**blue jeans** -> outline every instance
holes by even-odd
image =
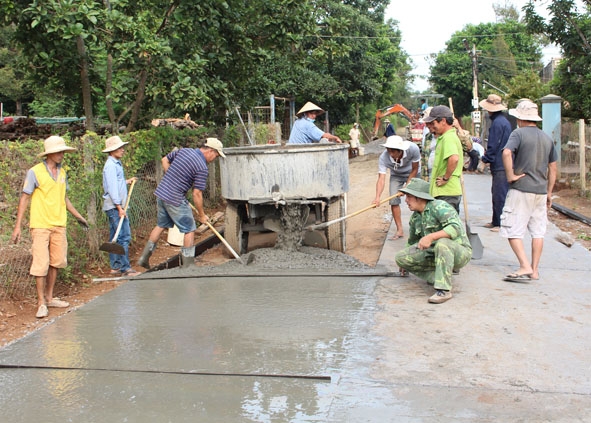
[[[110,253],[109,255],[110,265],[111,269],[125,272],[131,268],[128,255],[128,247],[131,240],[131,235],[129,219],[125,217],[120,230],[118,237],[115,242],[124,247],[125,255],[119,255]],[[110,230],[109,241],[112,241],[118,227],[120,220],[118,210],[116,208],[105,211],[109,220],[109,226]]]
[[[492,224],[496,227],[500,226],[501,222],[501,216],[509,188],[509,184],[506,178],[505,169],[501,170],[496,170],[492,172],[492,184],[491,188],[493,213],[492,214]]]

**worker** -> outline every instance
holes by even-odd
[[[377,207],[380,203],[380,198],[384,189],[387,169],[390,172],[389,187],[390,196],[396,194],[400,189],[406,185],[415,177],[419,175],[421,156],[419,147],[414,143],[408,141],[404,141],[400,136],[395,135],[389,137],[384,145],[386,150],[379,155],[378,164],[378,179],[376,183],[376,197],[372,203]],[[400,205],[401,201],[399,197],[395,197],[389,201],[393,218],[397,229],[396,234],[390,239],[395,240],[405,237],[402,222]]]
[[[519,268],[514,272],[506,276],[503,280],[511,282],[526,282],[539,279],[539,263],[541,258],[547,225],[547,210],[552,206],[552,195],[557,173],[557,152],[551,137],[537,127],[537,122],[543,120],[538,115],[538,106],[531,101],[525,100],[519,103],[515,109],[510,109],[509,114],[517,118],[518,129],[512,132],[502,152],[502,157],[507,179],[510,185],[501,217],[500,235],[507,239],[519,263]],[[527,259],[523,239],[527,232],[531,238],[531,262]]]
[[[470,261],[472,254],[472,249],[464,226],[460,218],[451,205],[444,201],[435,199],[429,194],[430,188],[429,183],[419,178],[414,178],[406,187],[399,190],[406,194],[406,203],[412,212],[409,224],[409,236],[405,248],[396,254],[395,259],[401,273],[408,271],[425,280],[435,288],[435,293],[428,299],[429,303],[439,304],[447,301],[452,298],[452,286],[451,282],[453,269],[459,269],[465,266]]]
[[[137,180],[137,177],[126,179],[121,159],[125,153],[125,146],[129,142],[123,142],[119,136],[111,136],[105,142],[105,148],[101,151],[108,154],[103,170],[103,210],[106,214],[108,219],[110,232],[109,239],[112,239],[123,247],[124,254],[109,254],[110,268],[113,275],[131,276],[136,276],[140,274],[131,267],[129,260],[129,244],[131,240],[131,232],[129,220],[126,214],[127,185]],[[119,232],[116,240],[114,237],[119,227]]]
[[[463,152],[461,143],[456,131],[453,126],[454,122],[453,114],[448,107],[440,105],[432,108],[429,115],[422,120],[428,125],[431,132],[437,136],[437,145],[435,153],[432,175],[430,182],[431,189],[430,192],[433,197],[446,201],[453,206],[455,210],[459,213],[459,205],[461,200],[462,192],[460,181],[463,165]]]
[[[427,104],[425,99],[421,99],[420,111],[423,112],[429,107],[428,104]]]
[[[389,119],[385,119],[384,122],[386,125],[384,136],[385,137],[387,138],[396,134],[394,127],[391,123]]]
[[[351,128],[349,132],[350,142],[350,157],[355,157],[359,155],[359,138],[360,136],[359,125],[358,123],[354,123],[353,127]]]
[[[324,113],[325,111],[311,102],[307,102],[297,113],[298,118],[292,127],[288,143],[291,144],[297,144],[318,143],[324,139],[338,143],[342,143],[342,140],[337,136],[323,131],[314,124],[315,119]]]
[[[53,292],[57,277],[58,269],[67,267],[67,240],[66,231],[67,215],[66,211],[70,212],[84,229],[88,229],[88,223],[76,209],[68,198],[66,193],[68,186],[66,171],[63,165],[64,153],[70,151],[77,149],[67,146],[64,139],[58,136],[50,136],[44,142],[44,152],[38,155],[44,160],[28,170],[24,183],[18,206],[15,227],[10,240],[16,245],[21,239],[21,227],[25,212],[31,202],[29,227],[32,241],[31,250],[33,258],[30,269],[30,274],[35,277],[38,301],[37,318],[44,318],[48,316],[48,307],[65,308],[69,307],[69,303],[53,296]]]
[[[467,173],[474,173],[479,172],[478,167],[479,169],[480,159],[486,152],[481,144],[481,139],[477,137],[472,137],[472,150],[468,154],[470,158],[469,164],[467,168]]]
[[[186,197],[188,191],[192,189],[192,198],[201,223],[205,224],[210,220],[204,211],[203,202],[203,193],[205,189],[208,175],[208,168],[207,164],[213,162],[218,156],[225,157],[222,142],[216,138],[207,138],[206,142],[199,149],[189,148],[176,149],[162,158],[162,166],[165,173],[155,192],[158,210],[157,217],[157,224],[151,232],[149,238],[137,263],[140,267],[150,268],[149,259],[156,247],[158,241],[165,228],[171,228],[176,225],[180,232],[184,234],[180,257],[181,267],[187,267],[194,263],[195,254],[194,233],[196,226],[191,207]]]
[[[498,232],[500,228],[500,219],[509,187],[509,183],[506,178],[506,173],[503,162],[502,153],[512,132],[511,124],[502,111],[507,109],[507,106],[502,102],[502,98],[495,94],[490,94],[487,98],[479,103],[480,107],[486,111],[492,123],[488,131],[487,149],[482,157],[482,162],[490,164],[490,169],[492,177],[491,191],[492,199],[492,216],[491,221],[485,224],[484,226],[494,232]]]

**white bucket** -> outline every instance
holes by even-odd
[[[365,154],[365,150],[364,147],[360,146],[358,148],[358,152],[359,156],[363,156]]]
[[[167,242],[172,245],[177,246],[183,246],[184,236],[175,225],[173,228],[168,229],[168,233]]]

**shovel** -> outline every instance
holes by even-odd
[[[397,197],[404,195],[402,192],[398,192],[398,193],[388,197],[381,201],[376,205],[371,205],[350,214],[336,219],[318,224],[308,226],[304,229],[311,231],[323,229],[333,224],[347,219],[357,215],[368,210],[375,208],[385,202]]]
[[[472,232],[469,223],[469,217],[467,203],[466,192],[464,184],[464,179],[462,174],[460,177],[464,210],[464,214],[466,231],[470,243],[472,248],[472,259],[481,259],[483,254],[483,245],[477,233]]]
[[[120,218],[118,226],[115,234],[111,242],[104,243],[100,246],[99,250],[107,252],[111,254],[124,255],[125,253],[124,247],[116,242],[120,232],[125,216]],[[126,201],[124,212],[127,212],[131,196],[136,180],[134,179],[131,184]]]
[[[242,264],[246,264],[242,259],[230,245],[223,237],[213,226],[209,221],[205,223],[227,248],[238,261]],[[198,214],[198,213],[197,209],[192,205],[194,204],[189,203],[190,206],[194,212]],[[249,256],[249,263],[251,260],[251,256]]]

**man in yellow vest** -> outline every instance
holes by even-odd
[[[33,258],[30,270],[30,274],[35,277],[38,299],[38,310],[36,314],[36,318],[43,318],[48,316],[48,307],[69,308],[69,303],[53,296],[53,291],[59,268],[65,268],[67,264],[67,239],[66,234],[67,210],[71,213],[83,227],[88,228],[88,223],[75,208],[66,195],[67,185],[66,173],[62,166],[65,151],[77,150],[75,148],[66,146],[64,139],[58,136],[51,136],[44,141],[45,151],[37,156],[44,157],[43,161],[28,170],[19,202],[15,227],[11,239],[14,244],[20,242],[22,221],[27,207],[31,202],[30,219],[30,228],[32,243],[31,249]]]

